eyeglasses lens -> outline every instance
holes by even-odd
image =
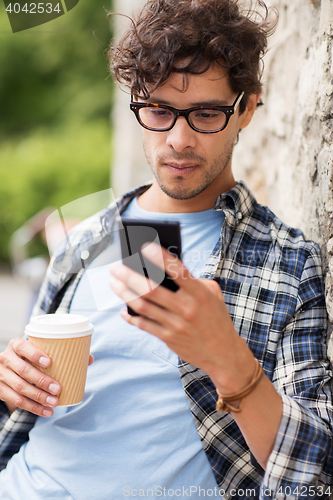
[[[162,108],[154,107],[150,108],[148,107],[146,108],[141,108],[139,111],[140,120],[147,126],[152,129],[160,130],[165,129],[171,126],[174,120],[174,113],[170,110]]]
[[[226,122],[226,116],[224,112],[218,110],[212,109],[201,109],[193,111],[189,114],[189,120],[193,126],[199,130],[206,131],[211,131],[218,130],[223,128]]]
[[[204,109],[193,110],[188,116],[190,123],[197,129],[203,131],[214,131],[222,129],[226,122],[226,114],[223,112],[215,109],[203,108]],[[139,110],[139,114],[141,122],[150,129],[161,130],[171,127],[175,119],[174,113],[170,110],[164,108],[154,107],[146,107]]]

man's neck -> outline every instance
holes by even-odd
[[[216,199],[219,195],[232,189],[236,184],[234,177],[231,175],[227,182],[224,182],[222,186],[212,184],[200,194],[190,199],[178,199],[172,198],[162,191],[154,178],[153,185],[138,198],[138,204],[142,209],[153,212],[168,213],[184,213],[199,212],[211,209],[215,206]]]

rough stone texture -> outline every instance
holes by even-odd
[[[235,148],[234,159],[235,176],[246,181],[261,203],[267,204],[283,221],[304,231],[307,238],[317,241],[321,245],[326,281],[326,292],[329,315],[333,323],[333,144],[333,112],[332,35],[333,1],[327,0],[267,0],[268,5],[277,7],[279,14],[278,28],[270,40],[270,49],[265,59],[263,107],[259,108],[250,126],[241,133],[240,142]],[[112,185],[116,195],[150,178],[151,174],[143,153],[139,128],[132,113],[128,110],[129,96],[118,90],[115,111],[115,137],[114,141],[115,159],[113,166]],[[144,4],[144,0],[116,0],[115,11],[130,15]],[[118,18],[120,33],[124,28],[123,18]],[[330,355],[333,356],[333,341],[330,345]]]
[[[285,222],[304,231],[307,238],[317,241],[321,247],[326,280],[326,295],[330,321],[333,322],[333,143],[332,25],[333,3],[329,0],[277,0],[266,3],[277,7],[279,12],[278,28],[270,40],[270,49],[265,59],[264,81],[265,85],[263,96],[264,106],[258,109],[251,125],[241,133],[240,141],[235,149],[234,162],[236,177],[245,179],[256,195],[259,201],[266,204]],[[330,356],[333,356],[333,343],[331,339],[329,346]],[[329,333],[333,331],[331,323]]]

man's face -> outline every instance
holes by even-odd
[[[233,187],[228,185],[232,177],[231,170],[231,160],[233,149],[242,120],[237,109],[224,130],[211,134],[205,134],[192,130],[184,117],[179,117],[171,130],[164,132],[156,132],[143,129],[143,143],[147,159],[152,169],[155,178],[153,188],[158,186],[170,198],[181,200],[187,200],[198,196],[202,193],[215,195]],[[187,90],[183,92],[183,75],[179,73],[173,73],[167,83],[159,87],[152,93],[148,102],[164,104],[180,109],[184,109],[201,105],[231,105],[237,96],[231,89],[225,70],[216,65],[201,75],[188,75],[188,83]]]

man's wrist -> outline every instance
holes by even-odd
[[[217,389],[221,394],[228,395],[236,393],[243,390],[251,381],[255,372],[257,366],[256,359],[244,340],[240,338],[240,336],[234,351],[234,355],[229,357],[230,361],[227,366],[220,365],[214,368],[210,375],[213,382]]]
[[[262,368],[258,360],[255,357],[256,366],[255,371],[251,380],[244,388],[237,392],[227,395],[223,394],[217,389],[218,396],[218,400],[216,406],[216,410],[221,412],[225,412],[232,411],[238,413],[241,411],[242,402],[244,398],[250,394],[256,387],[258,385],[263,374]]]

